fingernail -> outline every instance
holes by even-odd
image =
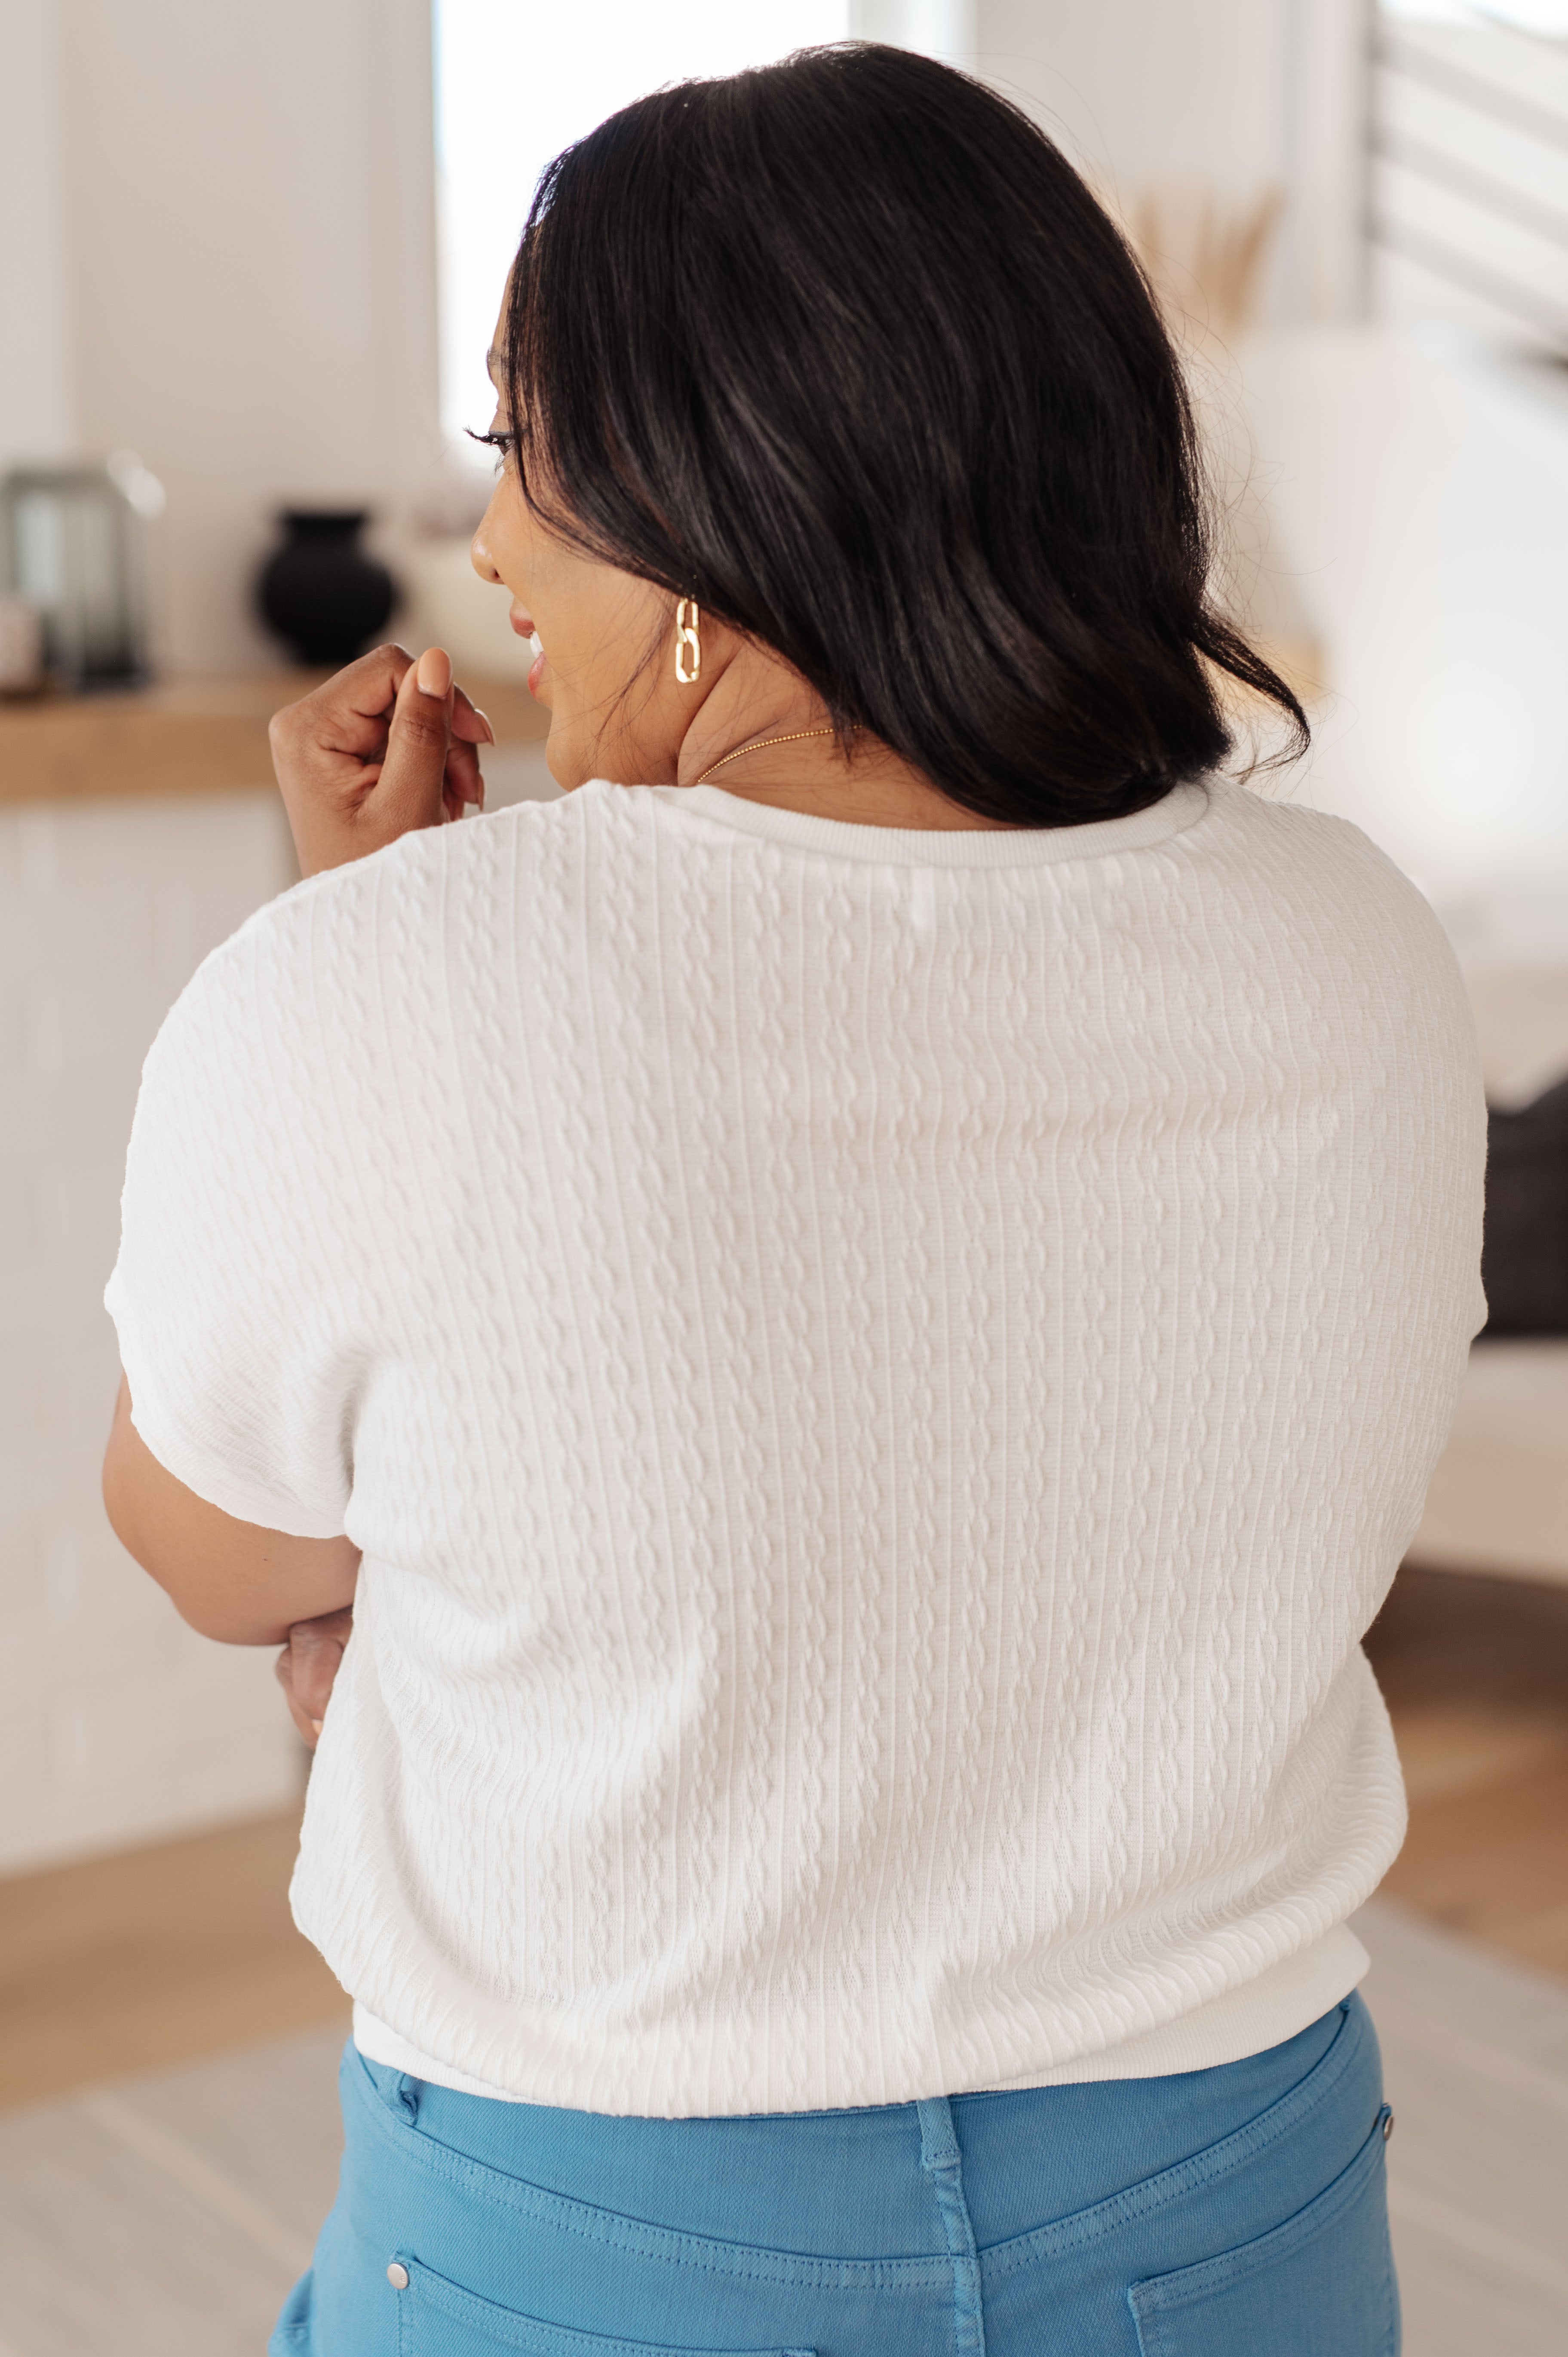
[[[416,685],[421,693],[433,698],[444,700],[450,690],[452,676],[451,663],[444,650],[431,647],[422,653],[416,668]]]
[[[475,707],[475,716],[483,726],[486,733],[485,741],[493,747],[497,741],[493,727],[487,715],[481,710]]]
[[[317,1718],[312,1718],[311,1723],[314,1731],[318,1737],[323,1728],[324,1720]]]

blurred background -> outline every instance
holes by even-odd
[[[1473,991],[1493,1113],[1486,1276],[1492,1309],[1423,1525],[1372,1640],[1412,1794],[1410,1843],[1362,1922],[1398,2126],[1389,2155],[1411,2357],[1537,2357],[1568,2338],[1568,0],[746,0],[652,9],[623,0],[274,0],[265,11],[159,0],[0,0],[0,2357],[222,2357],[257,2350],[331,2196],[337,2152],[332,2069],[347,2001],[288,1921],[285,1892],[306,1769],[264,1658],[197,1639],[117,1547],[97,1494],[117,1359],[100,1295],[115,1251],[119,1179],[142,1056],[197,962],[295,874],[265,752],[270,711],[378,635],[445,642],[498,726],[490,803],[553,792],[506,608],[467,565],[489,478],[462,429],[489,422],[482,354],[536,175],[559,146],[644,89],[854,34],[931,50],[991,79],[1058,138],[1133,237],[1186,350],[1230,533],[1226,594],[1311,703],[1317,742],[1305,768],[1259,785],[1353,817],[1416,879],[1450,931]]]

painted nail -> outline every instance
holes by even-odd
[[[450,689],[452,682],[451,663],[444,650],[436,647],[426,649],[421,655],[416,669],[416,685],[421,693],[433,698],[444,700]]]

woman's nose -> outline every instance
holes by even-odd
[[[499,585],[501,577],[490,555],[487,539],[488,514],[474,533],[470,547],[470,559],[474,569],[483,580],[493,585]]]

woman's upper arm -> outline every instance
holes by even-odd
[[[237,1644],[282,1643],[293,1623],[343,1608],[353,1600],[360,1553],[348,1537],[302,1538],[236,1519],[197,1495],[156,1458],[134,1426],[129,1385],[122,1381],[103,1468],[103,1493],[110,1522],[127,1550],[166,1591],[186,1621],[209,1637]]]
[[[239,1641],[263,1641],[295,1620],[341,1607],[352,1590],[355,1552],[342,1534],[352,1489],[352,1448],[362,1382],[376,1340],[367,1329],[362,1196],[334,1054],[356,1069],[352,1025],[332,1021],[317,932],[328,918],[328,948],[357,968],[367,962],[355,912],[287,896],[261,911],[201,966],[166,1020],[145,1065],[127,1157],[119,1255],[106,1292],[127,1377],[105,1463],[104,1493],[115,1530],[198,1628]]]

